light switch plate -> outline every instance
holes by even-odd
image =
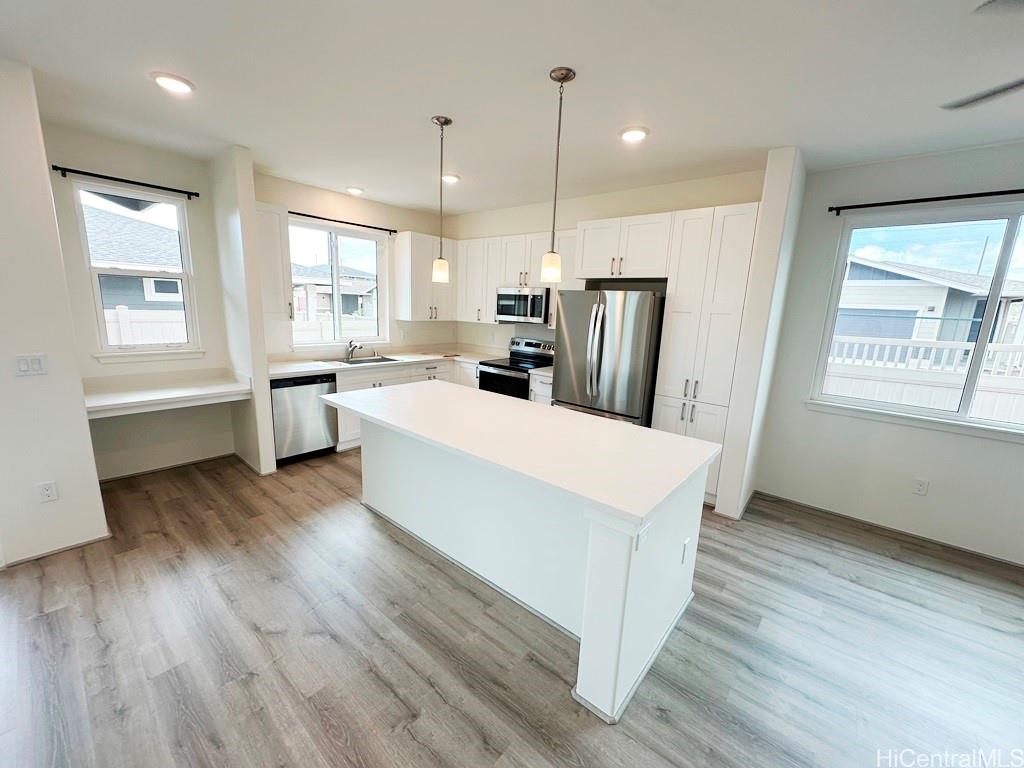
[[[47,366],[46,355],[41,353],[31,353],[33,354],[17,355],[15,358],[15,375],[20,377],[25,376],[47,375]]]

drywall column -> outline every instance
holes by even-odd
[[[802,202],[806,174],[799,150],[792,147],[772,149],[768,155],[761,201],[759,208],[740,333],[716,502],[715,512],[734,518],[741,517],[752,493],[758,455],[779,338],[787,284]]]
[[[31,70],[20,64],[0,59],[0,223],[0,259],[6,271],[0,285],[0,445],[0,564],[19,561],[108,536],[91,444],[79,370],[75,354],[73,325],[47,164]],[[27,354],[45,354],[46,375],[16,377],[14,356]],[[60,498],[41,504],[39,483],[56,481]]]
[[[258,243],[258,230],[252,157],[248,148],[233,146],[213,160],[214,211],[216,220],[225,321],[229,358],[235,371],[252,381],[253,399],[231,404],[236,454],[259,474],[269,474],[276,469],[262,298]]]

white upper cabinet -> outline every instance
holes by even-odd
[[[526,258],[524,266],[526,279],[524,285],[539,286],[543,287],[552,285],[540,283],[541,267],[543,256],[550,250],[551,240],[550,232],[530,234],[526,236]]]
[[[500,238],[501,266],[500,276],[501,280],[499,287],[521,287],[527,285],[525,275],[528,270],[525,235],[515,235]]]
[[[458,254],[457,258],[458,270],[456,320],[463,322],[482,322],[486,308],[484,301],[487,265],[484,239],[479,239],[458,241]]]
[[[576,252],[576,276],[582,278],[602,278],[612,276],[617,265],[622,220],[618,218],[579,222],[577,229]]]
[[[444,243],[444,254],[449,263],[449,284],[432,283],[432,264],[438,253],[438,237],[405,231],[397,234],[395,238],[395,306],[394,315],[397,320],[455,320],[455,301],[458,271],[456,245],[454,241],[446,239]]]
[[[260,253],[261,283],[264,313],[291,314],[292,298],[288,232],[288,214],[286,210],[277,206],[257,204],[257,230]]]
[[[715,208],[710,250],[705,278],[694,370],[692,398],[701,402],[725,406],[729,404],[744,301],[751,258],[758,205],[754,203]]]
[[[668,275],[673,213],[655,214],[580,222],[578,226],[576,273],[579,278],[663,278]]]
[[[484,295],[482,301],[485,308],[483,315],[483,322],[492,324],[497,323],[496,314],[496,303],[497,289],[501,287],[502,267],[502,238],[496,237],[484,239],[484,247],[486,263],[486,269],[484,279]]]
[[[672,213],[655,214],[622,218],[621,225],[618,261],[615,277],[652,278],[665,277],[668,272]]]

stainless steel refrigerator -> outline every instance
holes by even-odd
[[[607,417],[629,421],[646,426],[650,425],[664,302],[664,296],[653,291],[604,290],[559,291],[557,299],[557,324],[552,398],[555,404]]]

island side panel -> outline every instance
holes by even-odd
[[[578,677],[573,696],[608,722],[616,722],[692,598],[692,584],[707,471],[705,466],[663,501],[640,528],[628,526],[597,509],[588,513],[589,528],[587,578]]]
[[[581,633],[588,529],[582,502],[571,495],[500,467],[438,447],[363,419],[362,428],[363,503],[577,637]]]

